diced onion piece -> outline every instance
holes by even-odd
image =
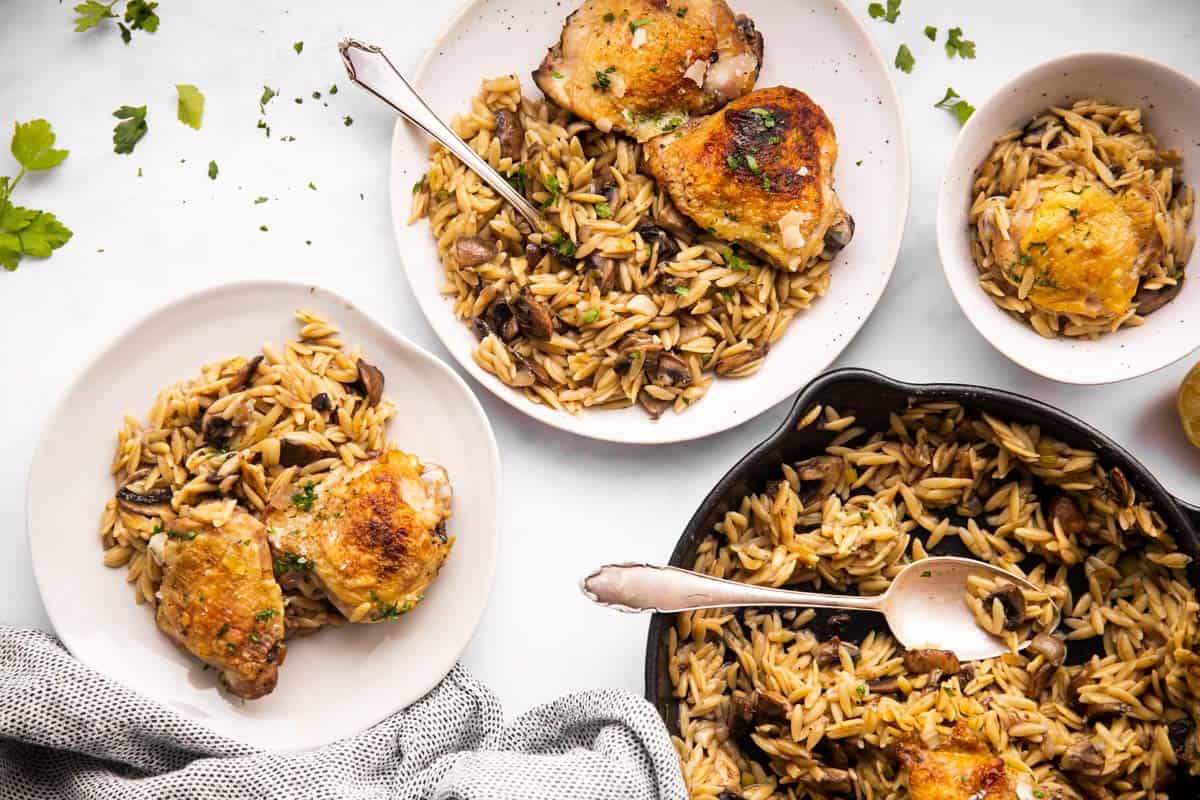
[[[631,47],[636,50],[648,42],[648,35],[646,29],[642,27],[637,28],[632,37]]]
[[[164,560],[164,552],[167,536],[165,532],[160,532],[151,536],[147,543],[147,548],[156,562],[161,565]]]
[[[627,86],[624,78],[618,73],[614,73],[610,75],[610,91],[613,96],[617,98],[622,98],[626,93]]]
[[[683,76],[693,81],[697,87],[703,87],[708,68],[708,62],[704,60],[697,60],[688,67]]]
[[[628,301],[626,305],[626,309],[631,312],[638,314],[654,317],[658,315],[659,308],[648,296],[639,294]]]
[[[778,224],[780,229],[783,247],[787,250],[800,250],[804,248],[807,241],[801,230],[801,226],[812,218],[810,213],[794,210],[789,212],[780,219]]]

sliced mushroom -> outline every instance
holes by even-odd
[[[984,509],[983,503],[977,495],[973,494],[965,498],[956,506],[956,512],[964,517],[976,517],[983,513]]]
[[[758,692],[755,705],[755,722],[759,724],[785,723],[789,721],[793,705],[781,694],[771,691]]]
[[[1137,304],[1137,312],[1141,315],[1147,315],[1158,310],[1174,299],[1181,291],[1184,277],[1180,276],[1176,283],[1170,286],[1165,286],[1155,290],[1139,288],[1132,301]]]
[[[385,384],[385,378],[381,370],[360,357],[356,362],[357,372],[357,379],[354,385],[365,395],[369,406],[376,406],[382,398]]]
[[[638,402],[653,420],[659,419],[663,413],[673,405],[670,401],[658,399],[653,397],[643,390],[639,393]]]
[[[823,502],[835,489],[844,471],[842,459],[836,456],[821,455],[810,458],[796,464],[795,468],[800,480],[805,483],[815,483],[819,481],[818,486],[801,494],[800,498],[806,508],[819,500]]]
[[[548,251],[544,248],[527,240],[524,247],[524,254],[527,261],[530,272],[539,264],[544,256]]]
[[[1110,702],[1087,704],[1085,708],[1085,717],[1087,722],[1110,721],[1126,715],[1131,711],[1131,707],[1123,702],[1115,701]]]
[[[716,800],[745,800],[741,794],[727,789],[720,792],[717,796]]]
[[[1061,494],[1052,499],[1049,504],[1047,515],[1051,527],[1055,521],[1059,522],[1064,534],[1071,536],[1076,536],[1083,533],[1087,527],[1087,520],[1076,501],[1067,495]]]
[[[715,366],[716,373],[724,376],[735,372],[765,357],[769,351],[769,346],[766,342],[757,346],[733,355],[722,357]]]
[[[201,436],[206,443],[217,448],[227,448],[233,430],[234,424],[232,420],[223,416],[206,412],[203,416],[201,422]]]
[[[852,659],[857,659],[860,654],[860,648],[850,642],[843,642],[836,636],[817,645],[813,650],[813,654],[818,666],[824,667],[833,666],[840,664],[840,649],[845,648]]]
[[[669,201],[665,201],[657,217],[657,221],[660,227],[667,232],[679,238],[690,239],[696,232],[696,228],[693,222],[681,213],[675,205]]]
[[[332,454],[333,450],[326,447],[316,435],[298,431],[284,434],[280,441],[279,463],[284,467],[299,466],[304,466]]]
[[[329,411],[332,407],[332,402],[330,396],[326,393],[322,392],[312,397],[311,406],[316,412],[323,413]]]
[[[854,219],[848,214],[844,214],[841,220],[831,226],[826,233],[824,240],[824,248],[820,257],[825,260],[831,260],[849,244],[854,236],[855,228]]]
[[[455,240],[454,247],[454,255],[456,263],[461,267],[473,267],[490,261],[495,255],[496,251],[493,243],[478,236],[462,236]]]
[[[520,369],[526,370],[533,375],[536,381],[547,386],[553,385],[553,381],[551,377],[544,367],[534,359],[523,356],[510,348],[509,351],[510,356]]]
[[[984,610],[990,612],[994,601],[1000,601],[1004,616],[1004,629],[1010,631],[1018,630],[1024,622],[1026,614],[1026,602],[1022,591],[1014,584],[1008,582],[1004,582],[984,598]]]
[[[527,285],[520,290],[513,306],[516,322],[521,332],[532,339],[545,341],[550,339],[554,332],[553,313],[547,304],[535,298]]]
[[[903,656],[903,663],[906,670],[913,673],[924,674],[939,671],[949,676],[955,675],[960,672],[960,663],[956,655],[952,651],[932,649],[918,649],[916,650],[907,650]]]
[[[638,331],[626,335],[618,344],[618,352],[622,355],[627,357],[633,353],[638,353],[642,356],[652,352],[660,352],[664,349],[661,341],[649,334]]]
[[[1086,776],[1095,777],[1102,774],[1105,760],[1099,749],[1089,739],[1080,739],[1068,748],[1061,758],[1060,765],[1064,771]]]
[[[1133,505],[1135,499],[1135,495],[1123,473],[1118,467],[1112,467],[1109,472],[1109,478],[1115,497],[1124,507],[1129,507]]]
[[[1065,661],[1067,653],[1065,644],[1062,639],[1045,633],[1035,635],[1028,646],[1029,650],[1037,655],[1041,655],[1046,662],[1052,664],[1056,667],[1061,666]]]
[[[144,468],[134,472],[126,479],[116,493],[116,498],[120,506],[131,512],[142,514],[148,514],[162,511],[161,505],[169,504],[173,496],[172,490],[168,487],[164,487],[143,492],[131,490],[129,487],[139,482],[148,476],[150,471]]]
[[[850,773],[846,770],[829,767],[822,767],[819,775],[811,784],[824,793],[845,794],[851,791]]]
[[[1189,741],[1196,727],[1194,721],[1189,717],[1182,717],[1169,723],[1167,727],[1168,739],[1176,756],[1183,759],[1189,750]]]
[[[264,356],[260,354],[249,359],[238,372],[230,382],[229,386],[230,392],[236,392],[244,390],[252,384],[255,375],[259,366],[263,360]]]
[[[495,333],[503,342],[509,342],[516,338],[520,332],[513,307],[504,298],[496,298],[486,309],[481,320],[483,329],[488,332]]]
[[[1091,682],[1092,674],[1092,667],[1090,664],[1083,668],[1071,678],[1067,689],[1068,698],[1074,705],[1078,706],[1082,705],[1081,694],[1082,689]]]
[[[748,734],[753,728],[757,701],[757,693],[749,693],[736,689],[731,696],[730,707],[730,715],[728,725],[731,736],[736,739]]]
[[[494,111],[495,135],[500,144],[500,153],[502,158],[509,158],[515,161],[521,161],[524,141],[524,129],[519,115],[516,111],[501,108]]]
[[[658,244],[658,262],[670,261],[679,251],[679,247],[671,236],[662,227],[645,218],[633,229],[649,247]]]
[[[664,352],[659,355],[656,367],[653,373],[654,384],[669,388],[685,388],[691,385],[693,381],[692,372],[686,361],[670,352]]]
[[[593,273],[598,287],[602,294],[607,294],[614,286],[617,270],[617,263],[615,259],[605,257],[596,251],[587,256],[587,262]]]
[[[871,692],[877,694],[899,694],[902,690],[898,678],[893,676],[875,679],[868,681],[867,684]]]

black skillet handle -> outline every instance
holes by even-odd
[[[1183,501],[1177,498],[1173,498],[1175,503],[1192,524],[1193,529],[1200,536],[1200,507]]]

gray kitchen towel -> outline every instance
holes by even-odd
[[[572,694],[529,712],[505,727],[498,700],[460,665],[423,699],[358,736],[313,751],[283,754],[260,752],[217,735],[83,666],[46,633],[0,626],[0,800],[173,800],[241,798],[304,798],[482,800],[685,800],[687,796],[675,752],[653,707],[635,694],[610,689]]]

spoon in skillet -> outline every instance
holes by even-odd
[[[550,234],[555,232],[536,207],[511,185],[435,114],[379,47],[348,38],[339,43],[338,48],[349,79],[354,83],[392,108],[440,143],[501,196],[507,202],[537,231]]]
[[[981,628],[964,600],[968,577],[999,578],[1031,591],[1039,591],[1038,587],[1024,579],[981,561],[956,557],[932,557],[910,564],[896,576],[885,593],[875,596],[836,595],[762,587],[712,577],[679,568],[632,564],[606,565],[590,575],[580,584],[584,595],[598,604],[633,613],[648,611],[671,613],[718,607],[810,607],[882,613],[896,639],[908,649],[951,650],[960,660],[969,661],[997,657],[1009,651],[1005,641]],[[1027,646],[1034,632],[1031,625],[1022,631],[1021,649]],[[1050,630],[1057,626],[1060,612],[1055,606],[1055,618]]]

